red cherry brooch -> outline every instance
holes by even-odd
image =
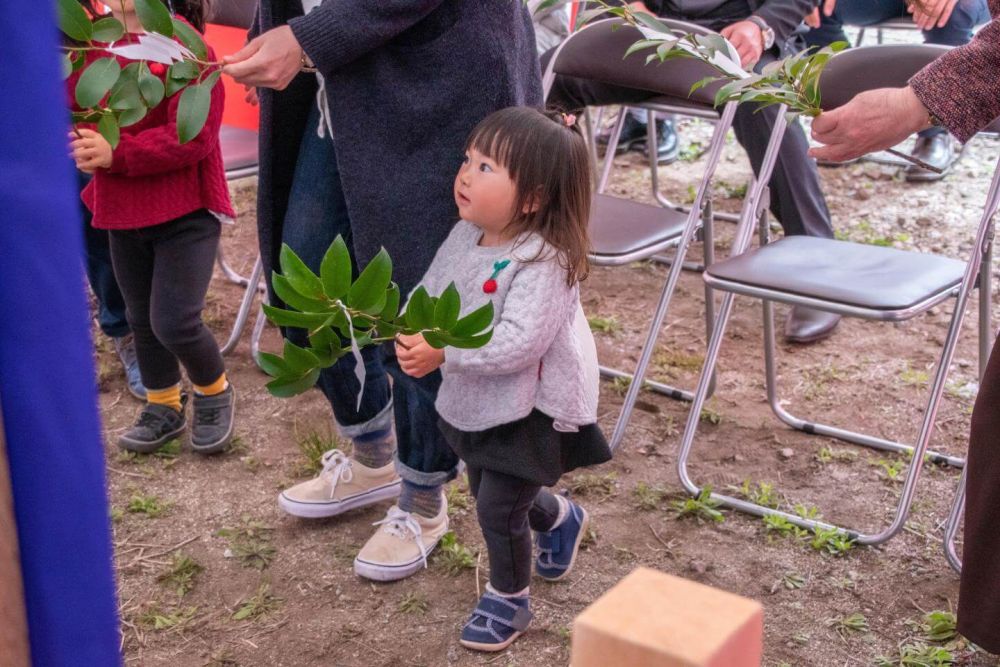
[[[489,294],[495,293],[498,287],[496,278],[500,272],[510,264],[510,259],[494,262],[494,270],[490,278],[485,281],[483,285],[483,292]]]

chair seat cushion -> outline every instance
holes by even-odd
[[[815,237],[793,236],[782,239],[734,258],[713,264],[706,271],[706,281],[721,280],[852,306],[877,310],[901,310],[911,307],[958,285],[963,277],[966,263],[935,255]]]
[[[655,205],[645,204],[608,195],[599,194],[594,197],[589,228],[589,233],[592,245],[592,256],[597,258],[629,255],[635,253],[646,253],[650,256],[659,252],[677,241],[682,234],[686,217],[685,213]]]
[[[220,129],[220,141],[225,171],[230,172],[252,168],[258,166],[258,135],[256,131],[246,129],[228,125],[222,125]]]

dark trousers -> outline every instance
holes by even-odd
[[[805,33],[806,43],[810,46],[823,47],[837,41],[849,41],[844,29],[845,24],[856,26],[871,26],[891,19],[911,16],[907,10],[907,3],[903,0],[838,0],[831,16],[825,16],[821,11],[821,26]],[[952,46],[960,46],[969,43],[974,28],[991,20],[986,0],[959,0],[945,26],[923,31],[924,43]],[[932,127],[920,132],[920,136],[933,136],[948,131],[941,127]]]
[[[211,278],[220,235],[220,223],[213,215],[203,209],[166,223],[135,230],[115,230],[110,233],[111,254],[115,274],[126,304],[128,321],[134,334],[137,357],[144,386],[152,390],[169,388],[181,381],[179,363],[183,365],[191,381],[197,385],[208,385],[217,380],[225,370],[219,346],[201,318],[208,286]]]
[[[126,306],[114,275],[111,257],[108,230],[95,229],[91,225],[92,215],[86,207],[81,204],[81,211],[83,219],[86,259],[85,264],[88,280],[97,300],[98,310],[97,317],[99,326],[105,335],[112,338],[120,338],[129,334],[130,330],[126,315]],[[79,176],[78,180],[81,192],[90,180],[88,175],[78,172]]]
[[[958,629],[961,634],[991,653],[1000,654],[1000,338],[994,346],[975,404],[971,420],[970,444],[967,465],[967,495],[965,507],[963,561],[958,610]]]
[[[360,385],[354,372],[356,362],[352,354],[344,356],[333,366],[322,371],[317,385],[328,399],[342,435],[353,438],[388,426],[386,409],[391,402],[395,425],[400,473],[404,480],[424,486],[442,484],[454,478],[458,460],[437,427],[437,417],[434,405],[441,379],[439,371],[419,379],[410,377],[400,370],[391,346],[369,346],[361,351],[366,370],[364,391],[359,408],[357,400]],[[343,237],[349,248],[356,275],[357,262],[353,252],[351,223],[341,183],[334,143],[329,137],[318,137],[319,114],[314,107],[303,135],[288,207],[283,225],[282,241],[290,246],[313,271],[318,271],[325,252],[339,234]],[[297,345],[307,344],[306,331],[299,329],[285,329],[285,335]],[[394,382],[390,391],[389,376]],[[406,258],[394,258],[398,263]]]
[[[559,514],[559,503],[553,495],[539,486],[514,476],[470,466],[467,471],[471,491],[476,500],[477,515],[486,543],[490,568],[490,584],[501,593],[517,593],[529,586],[533,559],[531,531],[545,532],[552,529]]]
[[[786,129],[770,182],[771,194],[770,210],[780,222],[786,235],[804,235],[833,238],[830,216],[821,188],[815,161],[807,156],[808,141],[799,123],[794,122]],[[546,104],[579,113],[585,106],[640,103],[657,95],[651,92],[559,75],[555,79]],[[741,104],[736,111],[733,126],[737,139],[747,152],[754,172],[758,174],[778,112],[777,106],[758,110],[757,104]],[[662,14],[664,18],[685,20],[718,30],[749,15],[746,3],[735,2],[724,5],[710,15],[695,19],[668,13]],[[777,58],[776,53],[766,52],[756,66],[757,71]],[[543,70],[554,51],[542,55]]]

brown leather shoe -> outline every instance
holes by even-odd
[[[830,336],[839,323],[841,316],[833,313],[800,306],[793,306],[785,322],[785,337],[788,342],[806,344],[816,342]]]
[[[927,164],[942,169],[941,174],[920,167],[914,164],[907,165],[905,172],[906,180],[912,182],[925,182],[941,180],[946,175],[957,160],[961,153],[955,149],[955,140],[947,131],[930,136],[918,136],[911,154]]]

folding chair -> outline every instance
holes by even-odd
[[[602,376],[631,380],[611,441],[612,449],[620,444],[639,393],[643,386],[675,399],[690,400],[692,393],[658,382],[644,381],[660,330],[678,281],[687,251],[699,232],[704,244],[704,262],[709,265],[714,259],[712,229],[711,182],[735,112],[735,104],[729,104],[720,112],[712,106],[718,85],[707,86],[688,97],[691,84],[716,72],[699,61],[682,59],[646,66],[646,52],[621,58],[630,45],[643,37],[638,30],[624,25],[617,19],[607,19],[592,24],[572,34],[558,49],[551,59],[542,81],[547,96],[557,73],[660,93],[648,106],[665,111],[686,114],[716,121],[707,164],[693,203],[688,211],[630,201],[605,194],[614,158],[613,147],[620,135],[625,116],[621,115],[614,130],[599,178],[589,228],[592,246],[589,258],[594,265],[619,266],[654,257],[672,248],[676,250],[645,339],[634,374],[602,366]],[[679,33],[712,34],[702,27],[678,21],[663,21]],[[706,329],[710,331],[714,320],[712,291],[706,287]]]
[[[877,44],[882,45],[883,43],[885,30],[915,31],[919,29],[910,16],[901,16],[868,26],[860,26],[858,34],[855,42],[855,46],[861,46],[865,36],[866,30],[870,28],[876,30],[876,36]]]
[[[764,347],[767,393],[771,408],[781,421],[796,429],[888,451],[913,454],[892,523],[883,530],[871,534],[801,517],[714,492],[711,496],[725,506],[759,516],[778,515],[803,528],[838,529],[862,545],[886,542],[904,526],[926,453],[933,461],[961,467],[963,459],[933,452],[927,449],[971,290],[977,286],[981,266],[989,266],[992,249],[992,215],[996,207],[997,177],[979,227],[973,253],[967,263],[939,256],[821,238],[789,237],[769,243],[767,225],[760,225],[761,248],[747,251],[754,229],[741,223],[732,257],[709,266],[703,275],[705,282],[724,294],[681,445],[676,468],[685,489],[696,496],[704,490],[689,477],[688,466],[711,374],[716,364],[736,294],[761,299],[764,319]],[[776,350],[772,302],[805,306],[875,321],[905,321],[952,297],[957,301],[935,374],[916,444],[911,446],[794,417],[781,406],[776,385]],[[863,90],[889,86],[903,86],[913,74],[937,55],[937,50],[920,45],[889,45],[855,48],[832,57],[820,81],[825,108],[836,108]],[[989,280],[980,280],[980,365],[984,364],[989,350]]]

